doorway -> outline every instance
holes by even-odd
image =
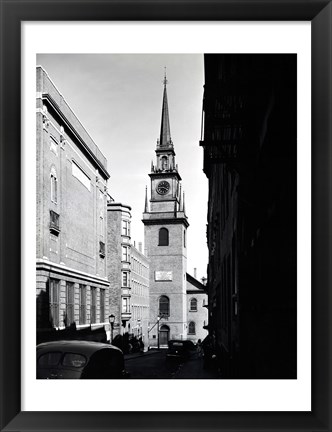
[[[160,328],[160,345],[162,346],[166,346],[168,345],[170,329],[169,328],[167,325],[162,325]]]

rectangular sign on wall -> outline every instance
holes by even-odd
[[[172,281],[172,271],[155,271],[155,281]]]

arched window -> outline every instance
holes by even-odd
[[[190,311],[197,311],[197,300],[196,298],[192,298],[190,301]]]
[[[168,246],[169,244],[169,233],[167,229],[165,228],[161,228],[159,231],[159,246]]]
[[[170,308],[169,299],[167,296],[161,296],[159,300],[159,316],[169,316],[170,312]]]
[[[188,328],[188,334],[191,334],[192,335],[196,333],[195,326],[195,322],[190,322]]]
[[[51,182],[51,201],[55,203],[56,205],[57,201],[57,176],[56,171],[54,167],[52,167],[50,176]]]
[[[186,247],[186,232],[184,229],[184,247]]]
[[[161,166],[162,170],[167,170],[168,168],[168,160],[166,156],[163,156],[161,159]]]

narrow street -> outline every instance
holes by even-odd
[[[208,371],[203,368],[203,358],[196,356],[186,361],[181,361],[177,359],[166,359],[166,350],[155,351],[150,351],[143,354],[134,354],[125,356],[125,365],[126,371],[130,373],[130,379],[216,379],[221,377],[216,372]]]

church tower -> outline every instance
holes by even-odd
[[[148,192],[146,188],[145,207],[143,215],[145,246],[145,252],[150,261],[150,308],[149,341],[150,346],[166,346],[169,339],[185,339],[187,334],[186,285],[187,254],[186,231],[189,225],[185,210],[184,195],[181,189],[181,179],[175,159],[175,152],[173,143],[171,138],[167,94],[167,81],[165,73],[164,82],[160,137],[157,141],[156,152],[156,164],[152,162],[150,176],[151,183],[150,188],[150,199],[148,199]]]

